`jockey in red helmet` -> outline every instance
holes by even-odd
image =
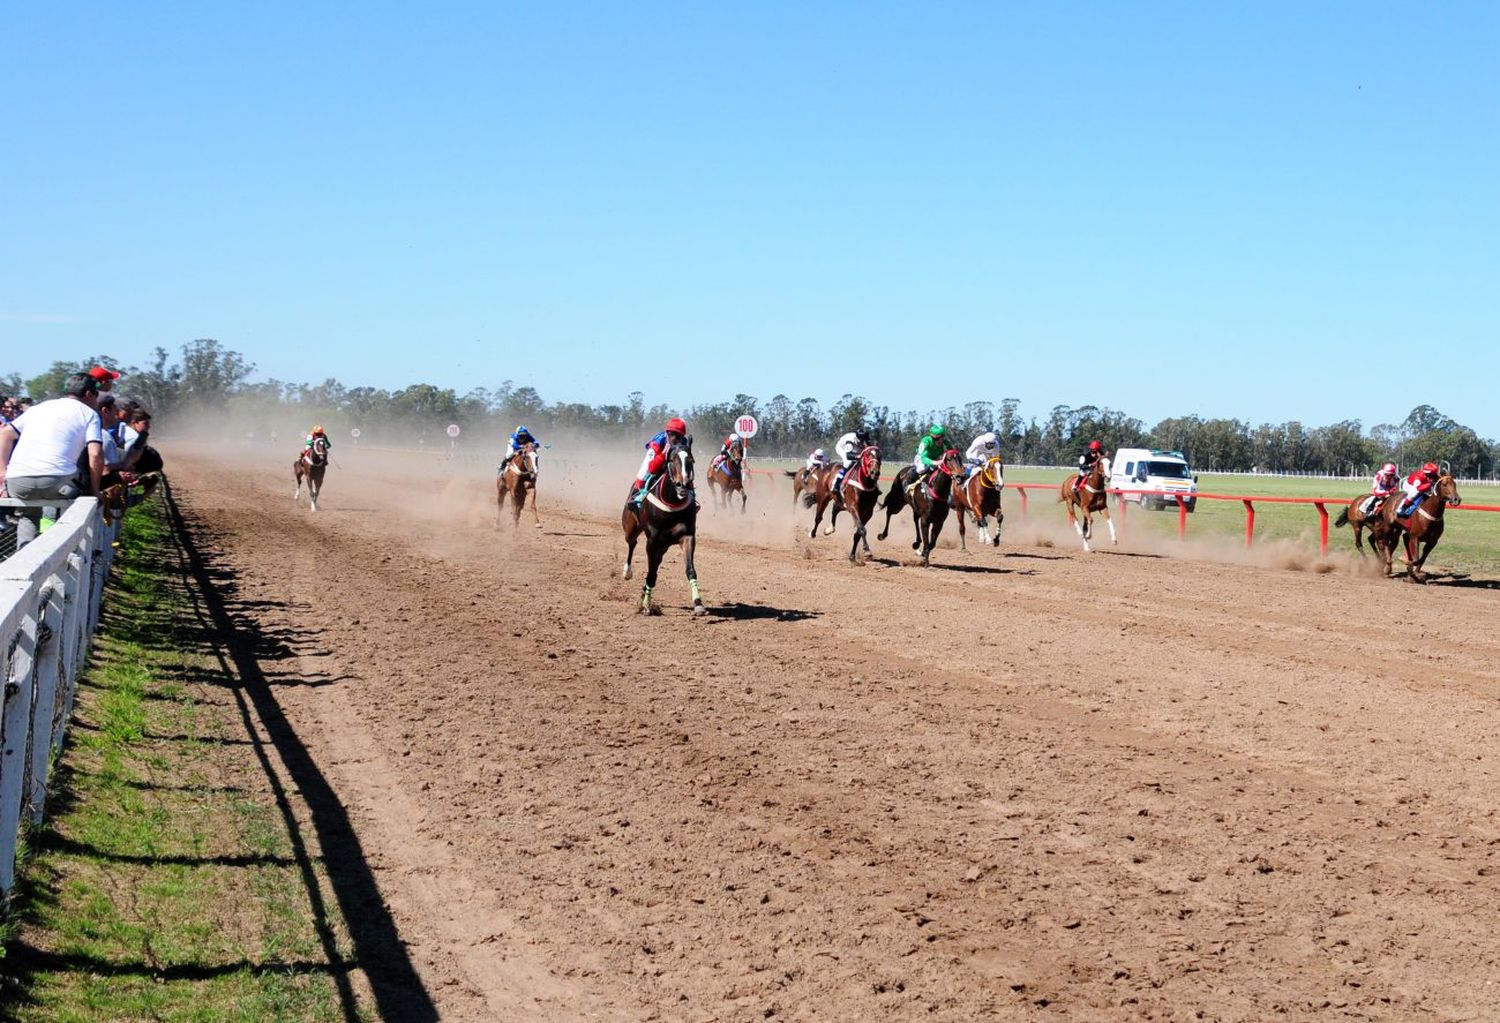
[[[1080,480],[1087,479],[1097,462],[1104,457],[1102,442],[1096,439],[1089,442],[1088,447],[1078,460],[1078,472]]]
[[[1400,486],[1406,498],[1397,510],[1397,516],[1404,517],[1410,515],[1421,498],[1427,494],[1436,483],[1441,474],[1441,469],[1436,463],[1429,461],[1407,476]]]
[[[645,491],[649,480],[662,470],[665,464],[667,448],[672,444],[685,441],[691,446],[686,423],[680,417],[673,417],[666,422],[662,431],[649,440],[645,446],[646,454],[631,489],[628,503],[638,504]]]
[[[327,448],[331,449],[331,442],[327,437],[325,430],[321,425],[315,425],[305,439],[305,449],[310,450],[313,446],[315,438],[321,438]]]

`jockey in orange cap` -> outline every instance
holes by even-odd
[[[665,466],[667,448],[673,444],[685,441],[691,446],[686,424],[681,418],[673,417],[666,422],[662,431],[649,440],[646,445],[646,454],[631,489],[627,504],[638,504],[643,497],[649,481]]]
[[[331,442],[327,436],[323,426],[316,424],[305,438],[305,449],[311,450],[315,438],[322,438],[325,447],[331,450]]]

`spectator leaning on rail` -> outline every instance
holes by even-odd
[[[81,455],[86,455],[90,491],[97,493],[104,470],[102,426],[96,409],[99,381],[83,373],[70,375],[64,388],[65,396],[36,404],[11,423],[0,427],[0,477],[9,496],[20,499],[73,498],[81,493],[78,464]],[[22,517],[17,530],[17,548],[33,540],[39,531],[39,518],[57,519],[61,509],[49,505],[38,517],[30,509]]]

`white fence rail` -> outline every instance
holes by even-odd
[[[0,683],[4,683],[0,714],[0,895],[7,899],[12,890],[22,820],[38,825],[43,817],[49,772],[54,755],[61,747],[100,607],[120,522],[106,527],[99,502],[93,498],[76,499],[52,527],[0,565]]]

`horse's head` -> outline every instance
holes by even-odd
[[[873,481],[879,478],[881,467],[881,459],[878,447],[874,445],[869,445],[864,448],[860,454],[859,463],[861,477],[867,481]]]
[[[325,464],[328,452],[328,442],[324,436],[318,435],[313,438],[311,448],[310,461],[312,465],[317,466]]]
[[[961,453],[956,449],[950,449],[944,451],[939,464],[942,471],[951,477],[957,478],[966,472]]]
[[[534,481],[538,471],[539,460],[535,443],[527,443],[519,449],[512,464],[519,475]]]
[[[1003,460],[1000,456],[996,455],[988,458],[980,474],[981,482],[988,486],[998,489],[1004,485],[1003,472]]]
[[[665,477],[679,493],[693,490],[694,462],[690,442],[684,441],[671,444],[665,453]]]
[[[1435,493],[1448,505],[1461,506],[1461,499],[1455,482],[1451,475],[1444,474],[1439,479],[1434,489]]]

